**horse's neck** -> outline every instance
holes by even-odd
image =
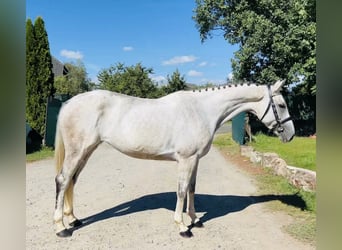
[[[197,95],[201,104],[202,108],[209,120],[211,128],[215,132],[218,127],[224,122],[229,120],[241,112],[246,111],[251,111],[254,113],[254,109],[256,105],[256,102],[261,100],[264,95],[264,91],[262,86],[250,85],[239,85],[235,86],[212,90],[202,91]]]

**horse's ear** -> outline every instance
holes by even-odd
[[[285,84],[286,80],[278,80],[272,87],[272,92],[274,92],[279,93],[281,90],[283,85]]]

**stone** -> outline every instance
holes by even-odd
[[[241,146],[240,151],[241,155],[249,158],[251,162],[256,163],[260,163],[263,167],[267,167],[272,169],[275,175],[283,176],[285,178],[293,185],[305,191],[316,191],[316,172],[309,170],[291,166],[288,166],[286,162],[275,153],[261,153],[256,151],[250,146]]]
[[[290,172],[287,167],[287,163],[282,159],[278,157],[276,159],[275,157],[271,163],[271,167],[276,175],[282,176],[287,178],[288,177]]]
[[[250,158],[253,151],[254,151],[253,147],[249,146],[241,145],[240,148],[240,154],[243,156]]]
[[[256,151],[253,151],[250,156],[250,160],[253,164],[254,163],[258,164],[262,162],[262,154]]]
[[[288,179],[292,185],[293,185],[304,190],[305,191],[315,191],[316,189],[316,172],[314,171],[309,170],[295,167],[291,166],[286,167],[290,170],[291,174]]]
[[[261,166],[262,165],[264,167],[270,167],[272,166],[271,162],[275,160],[274,159],[279,157],[278,154],[274,153],[272,153],[266,152],[268,153],[263,153],[262,158]]]

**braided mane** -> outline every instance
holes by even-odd
[[[229,88],[243,86],[245,85],[248,86],[252,85],[259,86],[261,85],[257,83],[246,82],[244,83],[236,84],[238,83],[233,84],[229,84],[219,85],[211,87],[205,87],[197,89],[193,89],[189,91],[196,92],[209,91],[209,90],[213,91],[218,90]]]

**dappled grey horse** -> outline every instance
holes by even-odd
[[[184,237],[191,237],[192,233],[183,221],[183,210],[184,200],[187,195],[187,213],[191,218],[192,226],[199,227],[204,226],[195,213],[194,198],[197,170],[199,159],[208,153],[216,130],[224,123],[243,111],[247,111],[254,114],[284,142],[290,141],[294,135],[294,126],[288,112],[287,106],[280,91],[284,81],[277,81],[273,86],[252,84],[230,85],[217,88],[192,91],[179,91],[158,99],[148,99],[133,97],[103,90],[97,90],[80,94],[72,98],[62,107],[58,118],[55,148],[55,154],[57,174],[56,179],[56,203],[54,217],[56,228],[56,234],[61,237],[71,236],[72,231],[66,228],[63,221],[63,216],[67,217],[70,227],[80,226],[82,222],[76,218],[73,212],[73,189],[79,175],[90,156],[100,143],[105,142],[126,155],[143,159],[166,160],[176,161],[178,165],[178,182],[177,199],[174,217],[175,222],[179,225],[179,233]]]

